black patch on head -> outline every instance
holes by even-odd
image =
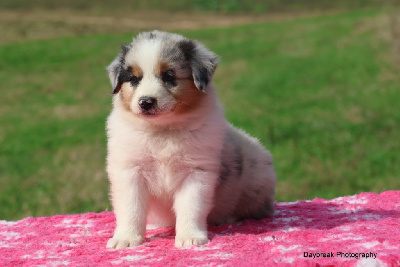
[[[242,175],[243,169],[243,155],[241,150],[240,147],[236,147],[235,152],[235,168],[237,172],[238,176],[238,179],[240,179]]]
[[[124,79],[125,75],[125,72],[121,66],[122,65],[118,65],[115,69],[115,72],[117,76],[117,83],[113,89],[112,94],[117,94],[120,90],[122,85],[121,80]]]
[[[185,60],[190,61],[188,62],[192,61],[195,51],[195,42],[191,40],[183,40],[179,42],[178,45],[179,48],[182,52],[184,54]]]
[[[194,68],[193,72],[193,76],[195,81],[198,81],[198,86],[200,90],[204,91],[204,88],[208,85],[209,81],[209,75],[210,75],[208,71],[205,67],[197,67],[199,68]]]
[[[121,65],[125,64],[125,57],[128,52],[129,51],[131,47],[128,45],[123,45],[121,46],[120,61]]]
[[[112,93],[112,94],[116,94],[120,91],[122,84],[129,81],[131,76],[131,72],[129,72],[129,67],[128,69],[120,68],[118,76],[118,80],[117,84]]]
[[[111,70],[117,77],[117,83],[115,87],[112,92],[112,94],[116,94],[120,91],[121,87],[124,82],[129,81],[129,73],[127,69],[126,71],[123,67],[125,63],[125,59],[126,55],[131,48],[131,46],[127,45],[122,45],[121,47],[121,51],[118,57],[118,62],[120,63],[116,65],[113,70]]]
[[[130,81],[130,80],[132,73],[131,67],[126,68],[128,69],[121,69],[120,74],[118,77],[118,83],[122,84],[121,85],[126,82]]]
[[[181,41],[177,45],[183,54],[185,59],[189,64],[191,68],[192,73],[195,84],[198,89],[204,91],[210,81],[216,66],[218,62],[218,57],[216,56],[201,45],[192,40],[185,39]]]
[[[127,69],[123,68],[121,68],[119,72],[117,85],[115,89],[114,89],[112,93],[115,94],[119,92],[123,84],[127,82],[130,82],[133,87],[136,87],[139,83],[141,81],[141,77],[137,77],[133,76],[132,72],[132,68],[130,65]]]

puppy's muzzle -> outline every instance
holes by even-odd
[[[139,107],[140,107],[142,111],[147,112],[156,107],[157,103],[157,99],[153,97],[152,97],[144,96],[146,97],[141,97],[139,100]]]

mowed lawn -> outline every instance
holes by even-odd
[[[216,72],[214,81],[228,118],[232,123],[257,137],[273,153],[278,179],[276,201],[291,201],[316,197],[329,198],[366,191],[400,190],[400,61],[395,44],[400,42],[392,28],[391,14],[380,11],[360,11],[314,18],[308,18],[216,29],[191,30],[180,33],[201,41],[223,58]],[[117,55],[121,44],[130,42],[132,34],[91,35],[0,45],[0,219],[11,220],[31,216],[110,210],[105,162],[106,150],[105,121],[111,106],[111,87],[104,67]]]

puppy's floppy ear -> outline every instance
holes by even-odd
[[[130,46],[124,45],[122,46],[121,47],[121,51],[119,55],[108,65],[106,69],[107,69],[110,81],[113,88],[112,94],[117,94],[120,90],[122,85],[122,81],[120,76],[124,74],[123,70],[123,66],[125,63],[125,57],[130,48]]]
[[[219,56],[208,50],[205,46],[198,42],[193,40],[186,39],[179,42],[178,46],[183,53],[186,59],[189,63],[191,68],[194,81],[195,85],[199,90],[204,91],[208,85],[219,62]]]

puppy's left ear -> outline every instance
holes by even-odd
[[[220,57],[208,50],[205,46],[198,42],[194,40],[185,39],[179,42],[178,45],[180,49],[183,53],[186,59],[189,63],[191,68],[194,81],[195,85],[199,90],[204,91],[209,84],[211,80],[215,70],[219,62]]]
[[[125,57],[130,48],[129,46],[124,45],[121,47],[121,51],[119,55],[108,65],[106,69],[107,69],[110,81],[113,89],[112,94],[117,94],[120,90],[122,85],[121,80],[121,73],[123,66],[125,62]]]

